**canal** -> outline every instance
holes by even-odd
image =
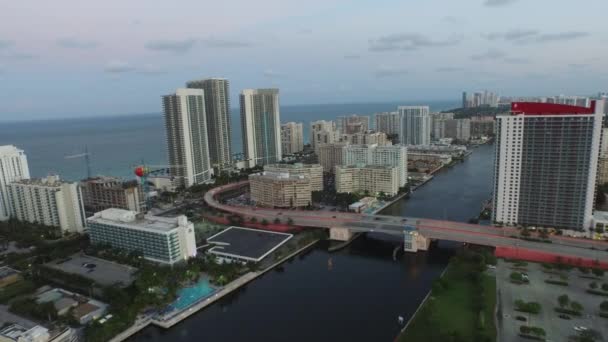
[[[394,261],[392,251],[399,241],[383,236],[366,235],[361,237],[348,247],[336,253],[327,253],[327,243],[322,243],[286,263],[169,330],[150,327],[133,337],[130,341],[202,341],[207,342],[238,341],[392,341],[401,330],[396,317],[401,316],[408,320],[429,290],[433,281],[441,274],[453,252],[454,244],[441,242],[430,251],[413,254],[401,254]],[[435,179],[418,189],[409,199],[398,202],[385,210],[383,214],[436,218],[465,221],[479,213],[481,203],[491,195],[493,164],[493,145],[476,148],[466,161],[436,174]]]

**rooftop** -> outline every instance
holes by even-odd
[[[49,176],[42,178],[24,179],[16,181],[12,184],[18,184],[38,186],[48,187],[52,187],[52,188],[61,186],[63,184],[72,184],[68,182],[62,181],[58,175],[49,175]]]
[[[594,114],[596,109],[596,101],[591,101],[591,108],[571,105],[549,103],[529,102],[513,102],[511,105],[511,109],[512,115],[517,115],[521,114],[526,115],[577,115]]]
[[[4,267],[0,267],[0,279],[2,279],[12,275],[17,274],[20,272],[7,266],[2,266]]]
[[[186,216],[170,217],[164,217],[149,215],[145,215],[139,214],[133,211],[115,208],[110,208],[97,213],[93,216],[87,219],[90,222],[94,222],[103,224],[124,226],[137,229],[151,230],[161,232],[168,232],[173,230],[182,226],[186,226],[188,222]]]
[[[243,257],[258,261],[270,253],[284,243],[294,236],[290,234],[274,232],[238,227],[233,226],[207,239],[207,242],[218,245],[209,251],[217,254],[224,254]]]
[[[19,154],[25,152],[13,145],[3,145],[1,146],[0,147],[0,155]]]
[[[323,167],[319,164],[311,164],[296,163],[292,164],[268,164],[264,166],[265,170],[266,168],[270,169],[274,168],[289,169],[302,169],[315,168],[319,168]]]
[[[361,164],[348,165],[344,165],[336,166],[336,168],[345,169],[359,168],[374,169],[392,169],[396,168],[396,167],[381,165],[371,165],[360,163]]]
[[[302,175],[296,175],[290,174],[287,172],[280,172],[264,171],[262,172],[257,174],[253,174],[249,176],[250,180],[252,178],[263,178],[275,180],[300,180],[308,179],[306,176]]]

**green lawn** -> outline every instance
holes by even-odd
[[[477,330],[476,326],[480,320],[472,305],[474,290],[472,283],[467,277],[468,268],[467,264],[462,265],[451,262],[445,274],[444,278],[448,285],[446,289],[436,294],[432,293],[428,300],[413,319],[406,331],[398,337],[398,341],[408,342],[413,341],[476,341],[475,337]],[[496,331],[494,324],[494,315],[496,283],[494,277],[483,275],[483,282],[485,298],[484,321],[484,328],[478,330],[490,338],[478,341],[495,341]],[[448,338],[451,334],[454,338]]]

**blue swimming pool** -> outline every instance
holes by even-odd
[[[202,279],[192,286],[186,287],[181,289],[178,293],[178,299],[169,306],[175,309],[182,310],[197,302],[206,297],[210,296],[216,290],[211,287],[207,279]]]

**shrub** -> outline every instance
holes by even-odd
[[[597,289],[598,287],[598,286],[597,282],[591,282],[589,285],[590,288],[593,289]]]
[[[538,314],[541,310],[542,309],[541,305],[537,302],[525,302],[521,300],[516,300],[515,303],[516,310],[519,311],[528,313],[533,314]]]
[[[600,305],[600,310],[604,311],[608,311],[608,301],[603,301]]]
[[[602,290],[603,290],[608,292],[608,283],[605,283],[601,285]]]
[[[592,268],[592,273],[597,276],[599,277],[603,276],[605,272],[604,271],[604,270],[598,268],[594,268],[593,270]]]
[[[546,282],[545,283],[556,285],[563,286],[568,286],[569,284],[568,282],[564,281],[548,279],[544,281]]]

